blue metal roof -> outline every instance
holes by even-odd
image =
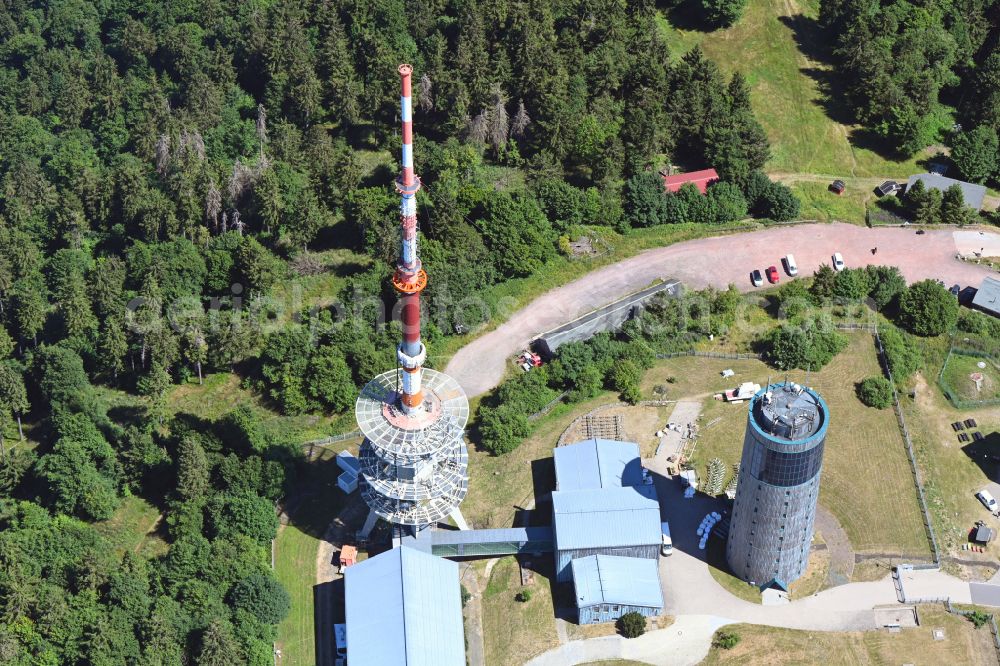
[[[642,481],[640,454],[638,445],[634,443],[602,439],[591,439],[553,449],[557,483],[557,489],[562,491],[639,485]]]
[[[661,544],[659,505],[654,486],[641,486],[592,490],[556,491],[552,493],[556,550],[567,550]]]
[[[595,555],[587,557],[574,559],[571,564],[577,609],[601,603],[661,608],[664,604],[659,577],[658,561],[653,559],[625,557],[608,555]]]
[[[464,634],[457,564],[404,546],[381,554],[346,569],[345,583],[348,663],[352,666],[465,666]]]
[[[953,185],[958,185],[962,192],[965,205],[979,211],[982,207],[987,190],[985,186],[949,178],[936,173],[924,173],[910,176],[907,185],[907,191],[918,180],[923,182],[926,188],[939,190],[943,192]]]
[[[989,312],[1000,317],[1000,280],[990,277],[985,277],[974,297],[972,301],[973,305],[981,309]]]
[[[448,545],[478,543],[552,541],[552,528],[547,526],[538,527],[471,530],[434,530],[431,535],[433,545]]]

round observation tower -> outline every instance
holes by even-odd
[[[365,439],[360,448],[361,475],[359,481],[363,498],[371,510],[362,532],[367,537],[378,516],[396,525],[411,526],[415,532],[450,515],[460,528],[467,528],[458,507],[468,490],[468,454],[464,438],[464,430],[469,414],[468,398],[456,381],[444,373],[422,368],[427,354],[420,335],[420,295],[428,280],[421,264],[417,244],[416,194],[422,185],[413,168],[412,135],[411,65],[399,66],[401,80],[402,172],[395,184],[401,197],[400,213],[401,237],[400,254],[392,281],[400,296],[403,339],[396,351],[398,369],[379,374],[364,387],[356,403],[356,419]]]
[[[829,423],[829,411],[823,399],[811,389],[788,381],[768,386],[757,393],[751,400],[737,487],[726,550],[727,561],[733,573],[742,579],[762,587],[775,585],[784,589],[805,572],[810,552],[825,442]]]

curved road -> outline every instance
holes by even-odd
[[[984,247],[986,256],[1000,256],[1000,234],[975,231],[933,230],[918,236],[913,228],[885,227],[872,229],[843,223],[828,223],[769,228],[761,231],[699,239],[650,250],[587,274],[576,280],[546,293],[512,315],[506,322],[463,347],[450,361],[445,372],[456,378],[470,397],[487,392],[501,382],[510,360],[535,336],[665,278],[680,279],[688,288],[701,289],[710,286],[726,288],[731,282],[743,291],[750,291],[749,271],[779,264],[781,255],[794,253],[802,276],[811,274],[819,265],[829,262],[831,253],[841,251],[847,266],[856,267],[873,263],[898,266],[909,282],[930,278],[941,279],[947,283],[978,286],[990,269],[957,260],[956,252],[970,253]],[[870,251],[878,247],[876,256]]]

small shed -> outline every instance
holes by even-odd
[[[662,614],[664,604],[656,560],[606,555],[595,555],[572,561],[572,576],[579,624],[585,624],[615,621],[628,612],[637,612],[645,617],[653,617]]]
[[[973,531],[971,535],[971,540],[976,543],[981,544],[987,544],[995,538],[996,533],[994,529],[986,526],[987,525],[978,525]]]
[[[350,545],[343,545],[339,554],[339,560],[341,572],[342,574],[346,568],[356,564],[357,560],[357,547]]]
[[[885,181],[875,188],[876,195],[881,197],[896,193],[901,187],[896,181],[892,180]]]

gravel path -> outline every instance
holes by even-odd
[[[846,533],[834,515],[822,505],[818,505],[815,522],[815,530],[821,534],[830,554],[830,563],[828,575],[828,586],[834,586],[848,583],[853,573],[855,561],[855,554]]]
[[[664,278],[679,278],[688,288],[701,289],[710,286],[724,288],[731,282],[743,291],[750,291],[749,271],[779,264],[781,255],[794,253],[802,275],[808,275],[823,263],[829,263],[832,252],[841,251],[847,266],[856,267],[874,263],[898,266],[909,282],[933,277],[951,284],[978,286],[984,276],[991,274],[989,268],[956,260],[956,241],[953,230],[932,230],[918,236],[913,229],[893,227],[871,229],[849,224],[833,223],[775,227],[748,233],[700,239],[649,250],[615,264],[591,272],[572,282],[548,292],[511,316],[506,322],[462,348],[451,360],[445,371],[457,379],[470,397],[487,392],[502,380],[510,359],[539,334]],[[984,231],[982,246],[1000,242],[999,235]],[[970,239],[962,236],[962,245],[968,247]],[[870,251],[878,247],[876,256]]]

